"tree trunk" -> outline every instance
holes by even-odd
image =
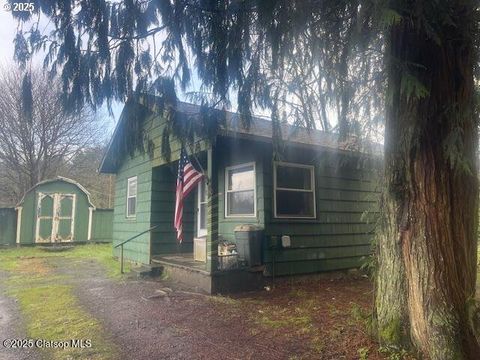
[[[474,106],[473,67],[476,60],[473,41],[476,27],[474,5],[448,1],[451,23],[429,12],[433,9],[419,9],[425,4],[413,1],[418,7],[393,26],[389,35],[387,57],[388,81],[385,148],[385,191],[383,197],[383,219],[381,232],[378,237],[378,269],[376,285],[376,313],[380,340],[386,345],[404,345],[408,341],[418,350],[432,359],[477,359],[480,353],[480,348],[472,322],[471,314],[474,306],[476,275],[478,199],[477,162],[477,122]],[[436,16],[439,23],[432,23],[428,16]]]

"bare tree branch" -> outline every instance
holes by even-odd
[[[0,77],[0,203],[11,205],[17,202],[27,190],[38,182],[57,175],[61,172],[65,175],[70,175],[63,170],[72,166],[71,161],[87,148],[97,146],[102,142],[103,124],[93,110],[87,107],[74,114],[68,114],[63,111],[60,94],[62,86],[58,80],[51,80],[40,70],[34,70],[32,74],[33,116],[31,121],[25,118],[22,103],[22,94],[21,85],[24,74],[21,70],[2,69]],[[94,168],[90,168],[90,172],[97,176]]]

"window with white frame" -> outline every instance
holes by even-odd
[[[296,218],[311,219],[316,218],[315,195],[315,188],[314,167],[309,165],[278,162],[274,164],[274,214],[276,218]]]
[[[126,216],[129,217],[135,217],[136,215],[136,210],[137,190],[137,176],[128,178],[127,183],[127,187]]]
[[[256,196],[255,163],[249,163],[236,166],[227,167],[225,185],[226,189],[225,193],[226,199],[226,206],[225,213],[226,217],[256,217]]]

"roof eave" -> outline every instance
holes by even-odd
[[[116,174],[117,171],[117,167],[111,163],[111,159],[112,155],[111,154],[113,143],[115,142],[121,127],[123,126],[125,110],[126,104],[125,104],[120,115],[114,131],[112,136],[110,140],[106,151],[105,152],[99,167],[98,170],[99,173],[108,174]]]

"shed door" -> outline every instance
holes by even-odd
[[[57,242],[72,241],[74,236],[75,202],[76,198],[75,194],[68,194],[52,193],[54,194],[39,193],[37,211],[36,234],[36,242]]]

